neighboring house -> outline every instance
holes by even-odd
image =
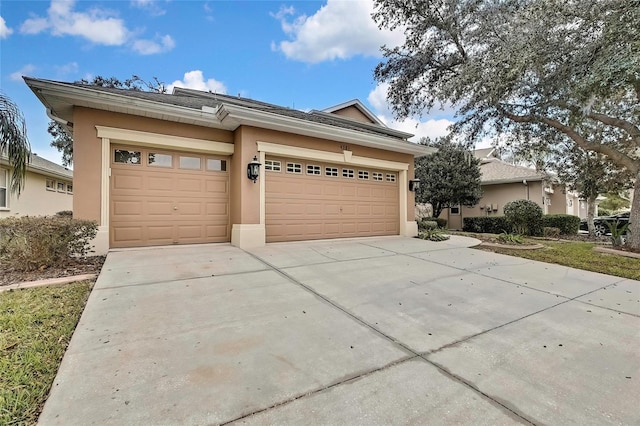
[[[448,220],[448,228],[453,229],[463,229],[463,217],[499,216],[504,214],[504,205],[509,202],[522,199],[531,200],[541,206],[544,214],[567,214],[586,217],[586,207],[584,202],[581,203],[577,194],[566,189],[565,185],[559,183],[554,177],[531,168],[509,164],[493,156],[494,152],[493,148],[477,150],[473,153],[480,159],[482,197],[477,205],[473,207],[459,206],[444,210],[440,216]]]
[[[73,202],[73,171],[36,155],[32,154],[28,163],[24,186],[20,195],[10,193],[10,178],[12,170],[5,156],[0,159],[0,218],[20,216],[31,216],[52,215],[61,211],[71,211]]]
[[[417,235],[414,213],[414,194],[408,191],[408,181],[414,177],[414,157],[431,153],[432,149],[409,142],[412,135],[386,127],[356,99],[326,110],[305,112],[244,98],[179,88],[168,94],[107,88],[37,79],[25,78],[26,82],[47,109],[48,114],[74,134],[74,217],[98,221],[96,252],[101,253],[111,248],[194,243],[227,242],[243,248],[263,245],[268,242],[385,235]],[[256,182],[248,178],[250,164],[255,158],[261,165]]]

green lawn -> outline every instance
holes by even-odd
[[[65,285],[19,290],[0,293],[0,424],[5,425],[35,424],[46,399],[64,353],[86,303],[93,284],[92,280]]]
[[[485,250],[545,262],[558,264],[575,268],[627,278],[640,280],[640,259],[600,253],[593,250],[595,243],[581,242],[554,242],[543,240],[531,240],[530,242],[545,244],[545,249],[531,250],[514,250],[501,248],[477,247]]]

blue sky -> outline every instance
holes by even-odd
[[[389,126],[422,136],[445,135],[452,111],[432,111],[430,115],[399,122],[394,121],[385,99],[386,88],[373,81],[373,70],[381,58],[379,48],[382,44],[395,45],[402,43],[402,31],[391,32],[379,30],[369,15],[373,12],[373,0],[311,1],[238,1],[130,0],[115,1],[65,0],[38,1],[3,0],[0,4],[0,89],[20,107],[26,119],[32,150],[41,156],[59,163],[61,155],[49,145],[51,139],[46,130],[48,122],[44,108],[22,80],[21,75],[70,82],[95,76],[116,77],[123,80],[135,74],[146,80],[157,78],[168,85],[215,91],[254,99],[303,110],[327,108],[355,98],[359,99]]]

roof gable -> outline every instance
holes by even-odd
[[[549,177],[547,174],[527,167],[512,165],[498,159],[492,158],[487,160],[480,165],[481,175],[481,184],[494,184],[503,183],[520,182],[524,180],[529,181],[541,181]]]
[[[329,113],[339,115],[357,121],[380,125],[380,126],[387,127],[383,122],[378,119],[376,115],[357,99],[353,99],[353,100],[342,103],[325,109],[321,111],[311,111],[312,113],[319,112]]]

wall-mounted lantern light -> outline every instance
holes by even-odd
[[[256,156],[254,156],[254,159],[248,164],[247,169],[247,177],[255,183],[256,183],[257,180],[259,176],[259,171],[261,164],[258,160]]]
[[[409,191],[414,192],[415,192],[419,189],[420,185],[420,179],[413,179],[409,180]]]

